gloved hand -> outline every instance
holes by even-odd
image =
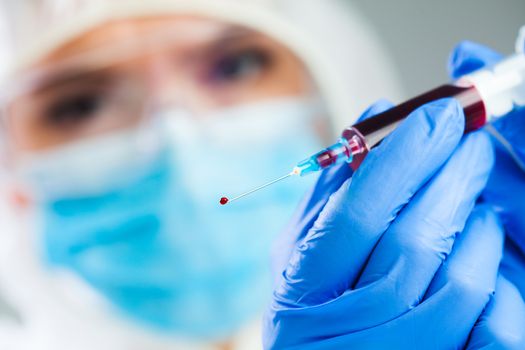
[[[476,340],[486,333],[493,318],[514,310],[514,317],[507,321],[496,318],[498,324],[503,322],[510,335],[517,334],[525,322],[525,306],[513,288],[502,278],[496,282],[503,242],[503,233],[497,218],[487,206],[480,206],[472,211],[477,197],[485,186],[493,161],[490,141],[484,133],[473,133],[461,141],[465,117],[456,102],[447,98],[428,105],[416,111],[378,147],[370,153],[352,179],[348,179],[349,169],[342,167],[323,173],[316,186],[301,206],[286,235],[289,242],[298,242],[290,252],[284,239],[276,264],[286,263],[282,276],[277,280],[273,300],[265,319],[264,330],[264,348],[396,349],[427,348],[445,349],[462,347],[469,342],[475,346]],[[482,313],[476,332],[469,341],[469,334]],[[489,308],[483,311],[496,287],[498,289]],[[379,112],[373,107],[369,114]],[[495,335],[493,344],[499,344]]]
[[[503,274],[519,288],[524,299],[525,297],[525,108],[521,108],[495,121],[487,129],[493,136],[496,157],[495,166],[489,179],[487,187],[483,193],[483,199],[497,209],[498,213],[502,220],[507,236],[505,254],[501,269]],[[479,68],[495,63],[501,59],[501,55],[483,46],[470,42],[463,42],[456,47],[450,57],[449,64],[449,70],[452,78],[458,78]]]

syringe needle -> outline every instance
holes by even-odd
[[[231,199],[229,199],[226,197],[222,197],[220,200],[220,204],[223,205],[233,202],[239,199],[249,195],[253,193],[269,186],[275,183],[283,180],[289,177],[297,174],[296,172],[292,171],[292,172],[285,175],[269,182],[256,188],[237,196]]]

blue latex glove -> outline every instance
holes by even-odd
[[[525,107],[493,122],[493,127],[489,128],[492,133],[496,151],[496,164],[483,195],[484,200],[490,203],[498,210],[509,238],[507,244],[512,247],[507,248],[513,260],[522,260],[525,266]],[[449,70],[452,77],[457,78],[484,66],[495,63],[501,59],[501,55],[483,46],[469,42],[463,42],[456,47],[451,56],[449,63]],[[521,275],[514,278],[514,282],[519,286],[525,298],[525,270],[521,269]]]
[[[291,227],[291,240],[299,240],[291,253],[281,252],[282,261],[288,261],[281,278],[277,282],[274,298],[265,320],[264,331],[265,348],[319,348],[384,349],[429,348],[444,349],[461,347],[467,344],[471,331],[496,288],[497,271],[502,252],[503,234],[497,218],[487,206],[479,207],[472,212],[476,199],[486,184],[493,160],[490,141],[484,133],[469,134],[462,142],[464,123],[463,113],[455,101],[447,99],[435,102],[417,110],[378,147],[372,151],[351,180],[347,179],[348,169],[340,168],[323,174],[314,190],[304,202]],[[494,308],[498,312],[504,307],[498,304]],[[332,196],[322,194],[335,190]],[[491,319],[491,314],[483,314],[486,319]]]

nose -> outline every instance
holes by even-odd
[[[157,108],[167,106],[175,106],[186,109],[196,111],[201,110],[207,104],[205,92],[199,87],[198,78],[192,67],[188,67],[167,53],[157,53],[148,57],[143,64],[145,75],[144,80],[149,96],[149,100],[153,108]]]

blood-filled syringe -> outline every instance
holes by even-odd
[[[504,59],[493,66],[487,67],[465,76],[453,83],[443,85],[417,96],[386,111],[346,128],[336,143],[320,151],[298,163],[291,172],[284,176],[231,199],[222,197],[220,203],[224,205],[288,177],[296,175],[303,176],[319,171],[340,163],[347,163],[356,170],[370,150],[377,145],[387,136],[413,111],[424,104],[443,98],[451,97],[457,99],[462,107],[465,117],[465,133],[479,129],[493,118],[503,116],[517,108],[525,107],[525,55],[523,49],[525,45],[525,26],[516,45],[517,53]]]

